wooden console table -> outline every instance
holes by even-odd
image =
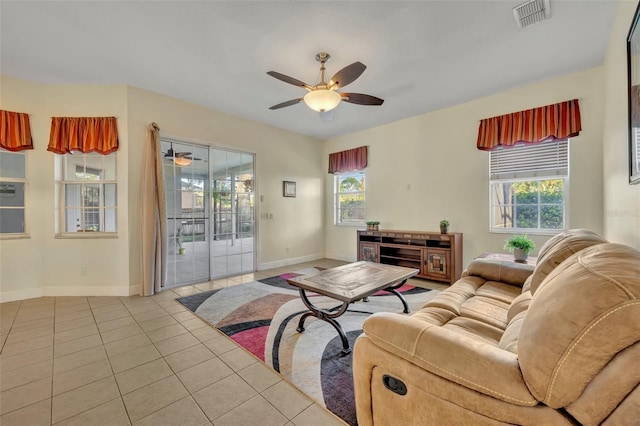
[[[459,279],[462,272],[463,252],[463,233],[442,234],[438,232],[384,230],[374,231],[358,230],[357,234],[358,252],[358,260],[362,260],[417,269],[421,271],[415,276],[422,278],[452,283]]]

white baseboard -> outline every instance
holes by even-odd
[[[333,259],[343,261],[352,263],[357,261],[358,260],[354,257],[350,256],[343,256],[335,254],[327,254],[325,257],[329,259]]]
[[[285,259],[277,261],[261,263],[257,266],[259,271],[271,269],[288,266],[300,263],[323,259],[325,256],[321,254],[316,254],[294,258]]]
[[[5,292],[0,292],[0,303],[42,297],[71,296],[128,296],[140,294],[139,286],[48,286],[46,287],[39,287],[21,290]]]

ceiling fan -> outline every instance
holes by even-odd
[[[164,154],[164,158],[172,160],[177,165],[182,166],[186,166],[190,165],[193,160],[201,160],[200,158],[196,158],[191,156],[192,152],[175,152],[173,149],[173,144],[171,143],[169,150]]]
[[[326,70],[325,63],[330,60],[330,55],[325,52],[320,52],[315,57],[318,62],[320,62],[321,80],[318,84],[312,86],[301,81],[283,74],[273,71],[266,72],[268,75],[290,84],[304,88],[309,92],[303,97],[294,99],[280,103],[269,108],[269,109],[274,110],[297,104],[303,102],[310,108],[316,111],[320,112],[321,118],[325,121],[330,121],[333,117],[333,110],[343,101],[354,104],[363,105],[381,105],[385,101],[377,97],[365,94],[355,93],[346,93],[338,92],[338,90],[355,81],[365,70],[366,66],[360,62],[355,62],[339,70],[327,83],[326,78]]]

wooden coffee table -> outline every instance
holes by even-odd
[[[332,325],[338,333],[342,341],[343,347],[342,353],[347,354],[351,352],[346,335],[342,327],[335,319],[346,312],[349,304],[362,299],[366,300],[368,296],[381,290],[395,294],[402,301],[404,313],[409,313],[409,308],[405,299],[397,290],[411,277],[416,275],[420,270],[365,261],[361,261],[302,276],[288,279],[288,283],[298,288],[302,301],[310,311],[303,314],[298,323],[297,332],[303,332],[306,318],[314,316]],[[342,304],[330,309],[322,309],[313,305],[306,294],[307,290],[341,301]]]

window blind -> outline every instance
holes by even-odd
[[[561,177],[568,176],[568,140],[560,140],[558,141],[549,141],[535,145],[527,144],[520,144],[510,147],[501,146],[490,151],[490,180],[508,180],[541,177]]]

